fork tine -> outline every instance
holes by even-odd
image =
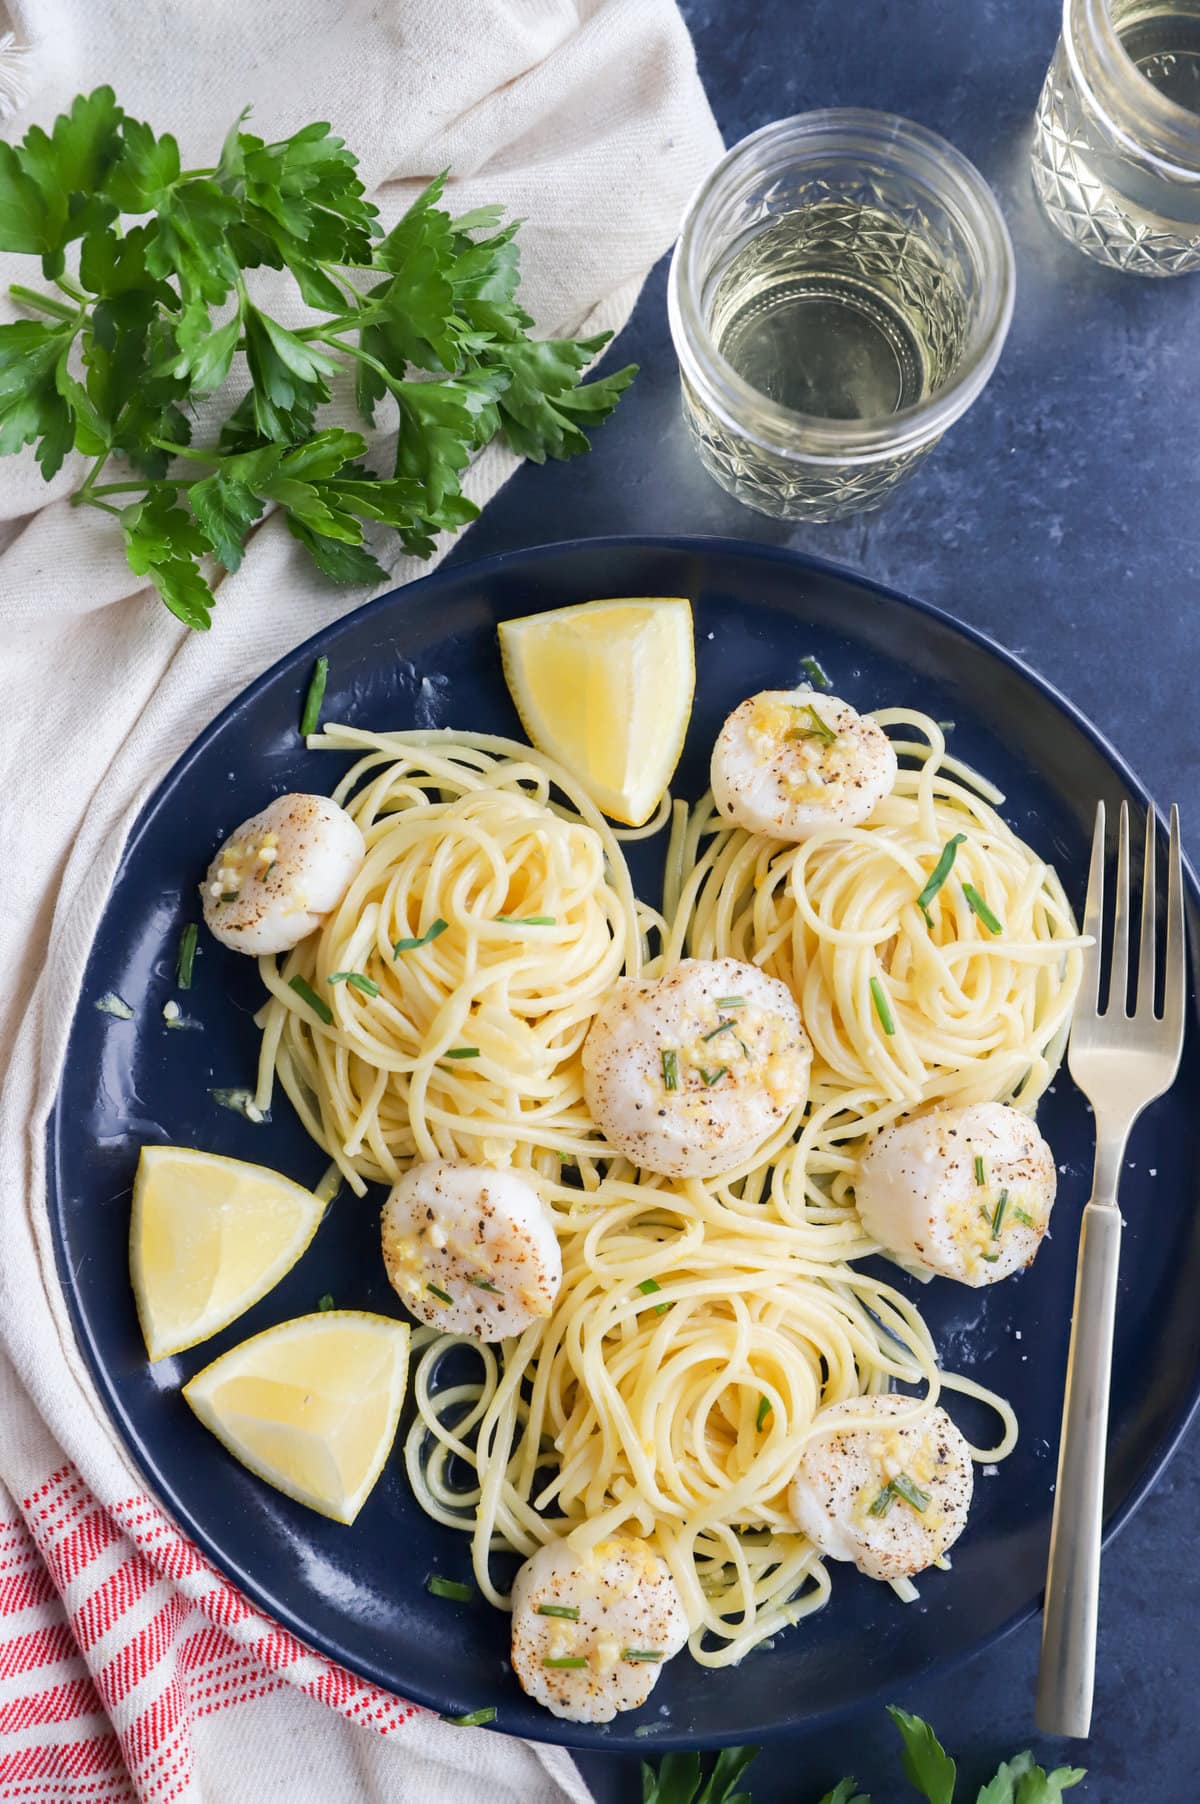
[[[1127,1014],[1129,926],[1129,812],[1127,803],[1123,801],[1120,808],[1111,973],[1105,1012],[1116,1010],[1122,1015]]]
[[[1155,1003],[1156,965],[1156,814],[1154,805],[1150,802],[1146,815],[1142,891],[1142,901],[1136,1008],[1137,1015],[1153,1015]]]
[[[1082,927],[1083,935],[1091,937],[1092,944],[1084,950],[1079,997],[1080,1003],[1077,1020],[1087,1013],[1098,1014],[1101,966],[1101,946],[1100,942],[1104,897],[1104,869],[1106,826],[1106,804],[1101,800],[1097,804],[1088,883]]]
[[[1164,1021],[1170,1046],[1177,1067],[1183,1044],[1186,975],[1185,960],[1182,864],[1180,825],[1178,805],[1172,805],[1170,821],[1167,928],[1164,992]]]

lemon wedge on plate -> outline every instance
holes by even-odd
[[[359,1310],[332,1310],[285,1322],[249,1339],[212,1362],[184,1386],[183,1395],[199,1419],[245,1467],[292,1498],[342,1523],[352,1524],[380,1474],[395,1437],[406,1385],[410,1329],[405,1323]]]
[[[684,598],[628,598],[595,601],[501,622],[498,630],[505,678],[530,742],[575,774],[602,812],[625,824],[639,827],[650,818],[667,788],[683,748],[696,684],[691,606]]]
[[[131,1276],[143,1334],[151,1362],[178,1352],[218,1332],[264,1296],[293,1266],[308,1246],[326,1206],[320,1198],[268,1168],[183,1147],[147,1146],[142,1149],[134,1185],[130,1245]]]

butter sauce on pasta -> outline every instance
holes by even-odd
[[[927,716],[893,708],[872,717],[893,732],[902,767],[896,787],[861,827],[823,829],[797,846],[754,836],[716,816],[711,798],[673,808],[663,917],[636,901],[617,836],[566,773],[526,746],[482,734],[365,732],[331,726],[309,743],[360,756],[334,792],[366,836],[367,862],[337,911],[282,962],[266,958],[259,1107],[277,1075],[308,1128],[359,1193],[368,1179],[392,1183],[415,1156],[526,1168],[553,1212],[565,1273],[552,1315],[498,1346],[422,1329],[414,1335],[416,1412],[404,1453],[415,1496],[432,1518],[470,1533],[479,1588],[499,1608],[509,1604],[493,1561],[567,1533],[581,1551],[620,1533],[640,1534],[668,1564],[688,1612],[694,1658],[725,1666],[828,1600],[827,1564],[789,1514],[786,1492],[821,1406],[910,1385],[898,1423],[922,1418],[946,1389],[980,1397],[1000,1415],[1001,1437],[975,1459],[1000,1459],[1016,1444],[1016,1421],[1007,1400],[943,1371],[918,1307],[858,1262],[874,1251],[853,1210],[853,1174],[865,1139],[914,1108],[1000,1099],[1031,1110],[1060,1060],[1079,974],[1080,942],[1059,882],[997,815],[998,792],[946,754],[943,733]],[[742,1166],[713,1179],[671,1180],[638,1172],[600,1142],[583,1106],[579,1050],[598,1003],[620,975],[656,975],[682,957],[743,959],[790,984],[816,1049],[810,1101]],[[961,832],[952,874],[923,909],[931,865]],[[329,1000],[327,1024],[292,986],[298,976]],[[363,973],[379,994],[326,980],[346,969]],[[995,932],[968,901],[964,880],[993,917]]]

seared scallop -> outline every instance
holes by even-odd
[[[1006,1104],[986,1103],[913,1117],[881,1132],[868,1144],[857,1173],[855,1198],[865,1232],[900,1259],[974,1287],[992,1284],[1031,1263],[1046,1232],[1057,1185],[1052,1151],[1029,1116]]]
[[[325,796],[294,793],[280,796],[234,831],[213,859],[201,889],[204,919],[211,933],[225,945],[254,956],[287,952],[319,927],[324,917],[338,905],[363,863],[366,846],[358,826],[340,806]]]
[[[444,1161],[413,1164],[392,1190],[381,1215],[383,1255],[389,1281],[410,1312],[429,1325],[486,1342],[517,1335],[550,1313],[562,1282],[562,1259],[551,1213],[532,1183],[518,1173]]]
[[[973,1491],[973,1469],[968,1445],[945,1411],[936,1406],[915,1422],[895,1426],[893,1417],[913,1407],[914,1399],[896,1394],[846,1399],[819,1411],[788,1494],[789,1509],[796,1524],[828,1558],[853,1562],[866,1576],[882,1580],[909,1579],[942,1557],[965,1528]],[[865,1426],[840,1426],[854,1419],[866,1419]]]
[[[806,1100],[812,1050],[793,996],[783,983],[740,961],[724,957],[714,961],[684,960],[658,980],[622,980],[594,1018],[583,1047],[584,1090],[589,1110],[608,1143],[642,1168],[675,1177],[708,1176],[733,1168]]]
[[[800,842],[825,827],[849,827],[862,824],[891,790],[897,775],[897,755],[879,725],[835,696],[800,689],[788,691],[764,691],[743,702],[727,718],[716,741],[711,760],[711,784],[718,812],[752,833],[790,842]]]
[[[640,1708],[651,1694],[663,1665],[687,1643],[688,1625],[679,1592],[665,1563],[644,1540],[619,1536],[578,1554],[565,1539],[549,1541],[518,1570],[513,1588],[511,1659],[513,1670],[526,1693],[559,1717],[578,1722],[609,1722],[618,1712]]]

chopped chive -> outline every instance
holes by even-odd
[[[355,971],[339,971],[330,975],[326,981],[332,985],[343,982],[352,987],[374,998],[380,994],[379,986],[376,982],[363,974]]]
[[[813,683],[822,690],[828,691],[832,690],[832,681],[816,657],[810,654],[801,659],[801,665]]]
[[[439,1287],[431,1282],[427,1286],[428,1291],[447,1304],[452,1304],[453,1300],[451,1296]]]
[[[1034,1217],[1021,1207],[1014,1207],[1013,1212],[1014,1218],[1022,1224],[1031,1228],[1035,1226]]]
[[[637,1289],[644,1295],[650,1295],[659,1291],[661,1287],[657,1280],[650,1277],[638,1282]],[[669,1306],[666,1302],[655,1305],[655,1311],[659,1314],[665,1313]]]
[[[448,1059],[453,1059],[457,1060],[475,1058],[480,1056],[480,1049],[476,1047],[465,1046],[456,1048],[447,1049],[443,1056]]]
[[[184,991],[190,989],[192,984],[193,968],[197,948],[198,930],[196,923],[187,923],[181,934],[178,948],[176,966],[176,986]]]
[[[557,918],[552,916],[511,917],[506,915],[500,915],[494,918],[498,923],[526,926],[549,926],[556,925]]]
[[[663,1661],[664,1655],[662,1651],[636,1648],[630,1648],[622,1649],[622,1659],[626,1661],[647,1663]]]
[[[329,659],[325,656],[319,656],[315,663],[300,722],[300,735],[306,737],[315,732],[319,723],[319,716],[325,693],[329,667]]]
[[[424,934],[414,937],[398,939],[393,946],[393,958],[398,957],[401,953],[421,948],[430,943],[448,929],[448,923],[440,917],[431,924]]]
[[[97,1010],[111,1015],[119,1019],[125,1020],[134,1019],[134,1011],[122,998],[113,991],[109,991],[95,1001],[94,1006]]]
[[[702,1041],[706,1042],[727,1032],[732,1031],[734,1024],[731,1020],[722,1019],[717,1027],[701,1036]]]
[[[974,1159],[974,1172],[976,1184],[981,1187],[986,1184],[986,1170],[984,1158],[980,1155],[976,1155]]]
[[[482,1290],[499,1294],[497,1286],[490,1280],[483,1278],[473,1277],[469,1280],[473,1286]]]
[[[875,1009],[885,1035],[892,1036],[895,1032],[895,1023],[890,1006],[879,977],[871,976],[869,985]]]
[[[1003,926],[974,886],[965,882],[961,888],[971,910],[991,934],[998,935],[1003,932]]]
[[[956,728],[956,723],[953,719],[937,720],[936,725],[944,732],[952,731]]]
[[[933,918],[928,908],[923,903],[918,903],[924,918],[927,929],[932,931],[934,926]]]
[[[724,1076],[728,1074],[728,1067],[722,1066],[713,1073],[702,1067],[698,1068],[702,1079],[706,1087],[713,1087]]]
[[[580,1617],[580,1606],[543,1603],[535,1606],[535,1613],[545,1616],[575,1621]]]
[[[327,1004],[317,994],[304,977],[297,975],[289,980],[289,986],[318,1016],[327,1025],[333,1025],[333,1015]]]
[[[587,1659],[582,1656],[566,1656],[562,1657],[544,1657],[542,1663],[543,1667],[554,1669],[567,1670],[585,1669],[588,1664]]]
[[[209,1092],[214,1101],[220,1106],[241,1114],[255,1125],[260,1125],[270,1120],[269,1112],[262,1110],[256,1103],[252,1092],[244,1088],[212,1088]]]
[[[999,1259],[999,1254],[981,1254],[980,1256],[984,1263],[996,1263]]]
[[[878,1494],[870,1506],[868,1513],[873,1517],[881,1518],[885,1516],[895,1500],[896,1492],[894,1483],[890,1480]]]
[[[320,1312],[327,1312],[335,1309],[335,1302],[331,1293],[325,1293],[317,1300],[317,1310]]]
[[[954,864],[958,846],[966,841],[967,835],[959,833],[953,836],[944,846],[931,874],[916,900],[925,916],[927,925],[933,925],[927,908],[929,904],[945,882]]]
[[[664,1088],[668,1091],[678,1091],[678,1055],[676,1049],[663,1049],[661,1056],[661,1066]]]
[[[838,733],[827,724],[811,703],[803,706],[799,711],[807,714],[811,722],[811,728],[803,732],[801,736],[810,737],[814,736],[827,743],[835,743],[838,737]]]
[[[917,1512],[923,1512],[932,1500],[931,1494],[918,1487],[908,1475],[902,1472],[891,1481],[895,1494]]]
[[[991,1223],[991,1231],[993,1239],[998,1237],[1008,1203],[1009,1193],[1007,1189],[1001,1189]]]
[[[227,903],[237,901],[240,894],[238,890],[226,891],[221,893],[219,899],[220,903]]]
[[[756,1430],[761,1432],[767,1416],[772,1413],[773,1406],[770,1400],[765,1396],[761,1395],[756,1416]]]
[[[731,996],[718,998],[717,997],[715,1005],[719,1009],[739,1007],[745,1006],[746,998],[742,996]]]
[[[478,1726],[492,1722],[497,1716],[497,1707],[483,1707],[472,1712],[457,1716],[444,1714],[440,1715],[440,1720],[452,1726]]]
[[[457,1601],[470,1602],[475,1595],[475,1588],[469,1584],[432,1574],[427,1580],[426,1588],[432,1595]]]

